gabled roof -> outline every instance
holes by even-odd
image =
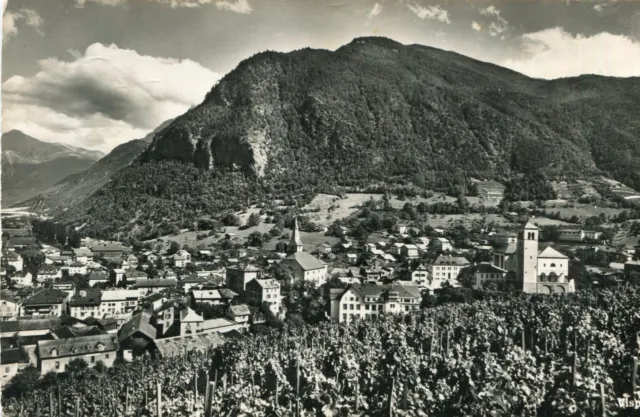
[[[237,305],[233,305],[229,307],[235,316],[250,315],[250,311],[249,307],[245,304],[241,304]]]
[[[101,303],[101,291],[96,289],[87,289],[75,294],[70,301],[69,305],[73,307],[82,306],[99,306]]]
[[[219,291],[221,296],[226,299],[232,299],[238,296],[239,295],[235,292],[227,288],[220,288]]]
[[[325,267],[324,263],[312,255],[306,252],[298,252],[287,256],[285,260],[295,261],[304,271],[320,269]]]
[[[56,289],[52,289],[46,288],[29,298],[24,301],[23,305],[30,305],[53,304],[62,304],[68,296],[66,292]]]
[[[264,289],[267,289],[280,288],[280,282],[275,279],[257,279],[249,282],[247,285],[253,285],[251,286],[257,285]]]
[[[118,340],[121,342],[138,332],[139,332],[151,339],[155,339],[157,334],[157,330],[151,323],[152,314],[146,312],[140,312],[132,317],[123,324],[118,332]]]
[[[107,290],[102,292],[102,301],[104,302],[108,301],[123,300],[138,300],[140,297],[140,291],[134,290],[116,289],[118,290]]]
[[[507,271],[492,264],[487,262],[483,262],[475,266],[475,272],[480,273],[506,273]]]
[[[503,245],[495,249],[494,250],[495,253],[506,254],[513,254],[517,252],[517,244],[515,243],[510,243],[506,245]]]
[[[568,257],[549,246],[542,251],[538,254],[538,258],[544,258],[563,259],[568,259]]]
[[[471,264],[466,258],[462,257],[454,256],[449,256],[441,255],[435,260],[434,265],[441,265],[464,266]]]
[[[97,335],[63,339],[40,341],[36,344],[40,358],[45,359],[86,354],[102,351],[111,351],[118,350],[119,345],[117,336],[112,334]]]
[[[190,351],[197,351],[206,352],[212,348],[222,345],[226,341],[223,336],[216,332],[204,333],[167,338],[156,340],[154,342],[159,354],[164,357],[179,356],[184,354],[185,350]]]
[[[29,361],[28,356],[22,348],[16,348],[12,349],[4,348],[0,351],[0,365],[6,365],[18,363],[28,363]]]
[[[245,265],[244,263],[236,266],[231,266],[227,267],[227,270],[237,271],[250,272],[261,272],[260,268],[256,267],[253,265],[246,263]]]
[[[219,290],[215,289],[209,289],[197,290],[193,289],[195,290],[191,290],[194,299],[196,303],[200,300],[218,300],[223,298]]]
[[[193,310],[191,308],[187,307],[187,308],[183,310],[180,312],[181,322],[201,322],[203,321],[203,317],[199,315]]]
[[[173,279],[136,279],[135,287],[141,288],[154,287],[175,287],[177,284],[177,280]]]
[[[535,225],[530,222],[527,222],[524,227],[524,229],[528,229],[539,230],[539,228]]]

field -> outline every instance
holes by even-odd
[[[559,212],[562,218],[570,218],[574,215],[582,219],[603,214],[604,214],[608,217],[614,216],[625,210],[624,209],[601,207],[595,206],[592,204],[571,204],[563,207],[550,205],[547,204],[545,210],[550,213]]]

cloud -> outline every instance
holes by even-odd
[[[433,6],[425,7],[418,5],[408,5],[409,9],[421,19],[436,20],[445,23],[450,23],[449,12],[443,9],[439,6]]]
[[[478,11],[481,15],[489,17],[492,19],[488,26],[488,31],[491,36],[496,36],[501,34],[508,30],[508,21],[501,16],[501,11],[492,5]]]
[[[549,79],[574,76],[582,74],[595,74],[608,76],[627,77],[640,75],[640,43],[634,42],[631,38],[621,35],[615,35],[605,32],[590,36],[573,35],[567,32],[562,28],[559,27],[523,35],[522,39],[525,52],[524,56],[504,61],[501,65],[533,77]]]
[[[35,29],[38,33],[43,34],[40,28],[44,23],[44,21],[37,12],[31,9],[23,8],[16,12],[9,12],[4,9],[3,18],[3,43],[7,42],[18,33],[18,24],[23,23],[27,26]],[[3,8],[6,8],[7,3],[3,1]]]
[[[368,17],[371,18],[378,16],[381,12],[382,11],[382,7],[380,3],[375,3],[375,4],[370,12],[369,11]]]
[[[169,4],[173,8],[185,7],[188,8],[194,8],[214,3],[218,10],[224,10],[244,14],[250,14],[253,10],[248,0],[146,0],[149,1],[156,2],[165,4]]]
[[[482,28],[480,24],[475,21],[472,21],[471,26],[473,30],[478,32],[482,30]]]
[[[127,0],[76,0],[76,6],[81,8],[85,6],[86,3],[92,3],[105,6],[109,6],[113,7],[125,4]]]
[[[50,58],[39,61],[39,73],[30,77],[14,76],[2,83],[3,105],[3,130],[18,129],[45,141],[56,141],[78,145],[88,141],[96,148],[106,151],[127,140],[143,136],[162,122],[181,114],[202,100],[220,76],[193,61],[140,55],[135,51],[96,43],[89,46],[84,53],[70,61],[63,61],[57,58]]]

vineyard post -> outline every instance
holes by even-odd
[[[53,397],[53,393],[52,390],[49,390],[49,413],[50,417],[53,417],[54,413]]]
[[[104,410],[104,390],[101,390],[101,410]]]
[[[213,390],[212,394],[212,398],[215,397],[215,392],[217,388],[218,378],[218,369],[215,369],[214,374]]]
[[[222,379],[223,387],[223,393],[226,394],[227,388],[227,374],[225,374]]]
[[[128,412],[129,408],[130,397],[129,396],[129,387],[127,384],[126,388],[125,405],[125,416]]]
[[[545,345],[544,356],[546,357],[548,354],[548,335],[545,335]]]
[[[207,370],[205,385],[206,390],[210,389],[209,388],[209,373]],[[206,404],[208,392],[205,392],[205,407],[206,409]]]
[[[80,398],[78,397],[76,397],[75,412],[75,417],[80,417]]]
[[[198,371],[197,368],[194,374],[194,402],[197,402],[198,398]]]
[[[57,387],[58,405],[58,415],[61,416],[62,416],[62,408],[61,395],[61,391],[59,382],[58,381]]]
[[[279,380],[276,376],[276,384],[275,393],[275,397],[274,401],[276,410],[278,409],[279,401],[278,396],[279,398]]]
[[[389,417],[393,417],[393,393],[395,385],[395,378],[393,377],[391,377],[391,387],[388,398],[389,406]]]
[[[523,351],[525,351],[525,328],[523,325],[521,335],[521,346]]]
[[[637,373],[638,361],[637,357],[633,357],[632,371],[631,375],[632,385],[632,399],[635,398],[636,387],[637,381]]]
[[[403,380],[403,410],[408,410],[408,383],[406,377]],[[447,349],[448,351],[448,347],[447,345]]]
[[[145,408],[149,407],[148,406],[148,392],[145,386],[144,393],[145,395],[144,400]]]
[[[300,374],[299,361],[299,357],[296,363],[296,416],[299,417],[300,415]]]
[[[449,345],[449,333],[448,329],[447,329],[444,334],[444,344],[443,342],[444,351],[445,355],[448,355]]]
[[[574,388],[576,383],[577,363],[577,332],[575,329],[573,335],[574,336],[573,341],[573,351],[572,372],[572,388]]]
[[[534,349],[535,338],[534,335],[534,329],[532,328],[530,332],[530,349],[533,353]]]
[[[606,404],[605,389],[604,384],[601,383],[599,389],[600,387],[601,407],[602,413],[602,417],[606,417]]]
[[[355,385],[355,410],[354,410],[356,414],[358,413],[359,405],[359,382],[358,378],[356,378]]]
[[[586,365],[588,366],[590,355],[590,338],[587,338],[586,345]]]
[[[213,391],[214,387],[213,386],[213,382],[207,384],[205,399],[205,406],[204,417],[210,417],[211,415],[211,407]]]
[[[162,400],[161,383],[158,382],[157,385],[157,405],[156,403],[157,409],[157,415],[158,417],[162,417]]]

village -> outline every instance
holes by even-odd
[[[22,228],[4,228],[3,237],[2,269],[3,281],[0,311],[2,380],[5,385],[23,368],[34,365],[42,374],[63,372],[78,359],[93,367],[99,363],[110,368],[117,360],[130,361],[142,355],[168,356],[198,346],[213,346],[226,338],[244,338],[284,322],[293,323],[300,318],[286,307],[307,309],[296,304],[315,291],[320,319],[340,323],[372,319],[384,314],[403,314],[424,307],[426,299],[448,289],[478,289],[550,294],[574,292],[585,278],[578,276],[576,265],[583,266],[591,285],[617,284],[640,278],[640,263],[635,256],[638,248],[624,251],[607,250],[600,231],[572,228],[556,230],[556,242],[541,242],[544,232],[533,217],[517,228],[484,230],[462,240],[450,230],[434,228],[427,233],[402,224],[360,240],[351,237],[352,232],[344,227],[337,228],[340,237],[310,247],[303,242],[297,216],[285,243],[271,250],[239,244],[233,233],[226,233],[220,244],[203,250],[184,247],[172,241],[134,249],[121,243],[82,238],[77,246],[43,244],[25,222]],[[605,251],[606,266],[579,257]],[[32,269],[34,252],[41,261],[36,271]]]

